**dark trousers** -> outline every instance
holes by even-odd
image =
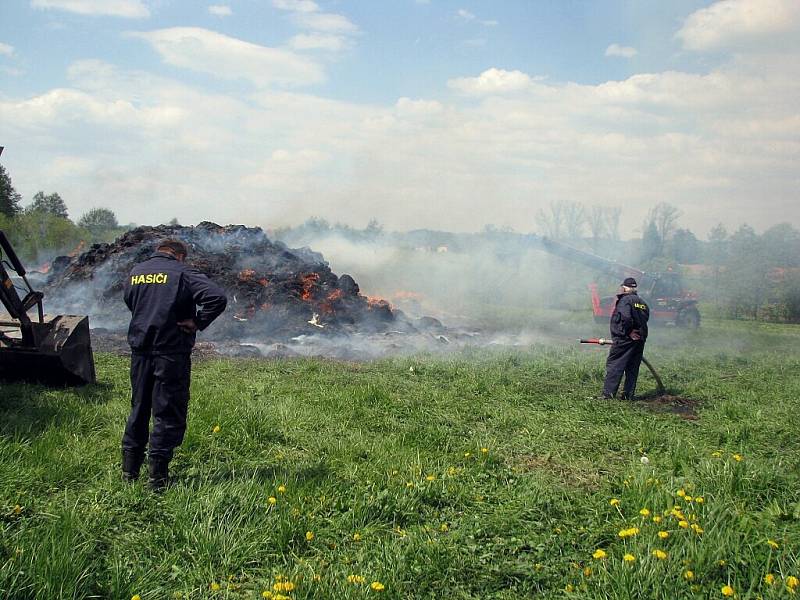
[[[149,457],[167,461],[171,460],[175,448],[182,443],[186,428],[190,384],[191,358],[189,354],[154,355],[141,354],[132,354],[131,359],[131,367],[130,371],[132,391],[131,412],[128,418],[122,441],[122,450],[143,457],[149,439]],[[149,423],[152,412],[153,428],[149,431]]]
[[[633,398],[637,382],[640,365],[642,360],[645,343],[643,340],[636,341],[628,339],[615,340],[611,348],[606,362],[606,376],[603,389],[603,396],[612,397],[616,395],[623,375],[625,375],[625,383],[623,389],[623,398]]]

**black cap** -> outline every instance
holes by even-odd
[[[622,285],[626,287],[635,288],[637,287],[637,283],[635,279],[631,277],[627,277],[623,282]]]

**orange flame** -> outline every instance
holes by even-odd
[[[303,289],[302,288],[301,298],[305,301],[310,301],[312,298],[312,294],[313,288],[316,283],[319,279],[319,274],[315,273],[312,273],[305,275],[301,278]]]
[[[252,269],[244,269],[239,273],[238,277],[240,281],[244,282],[253,280],[256,274],[256,271]]]
[[[38,272],[44,274],[45,274],[49,273],[52,267],[50,262],[46,262],[38,268]]]
[[[67,255],[68,257],[73,258],[76,256],[85,249],[87,244],[85,240],[81,240],[77,246],[69,253]]]
[[[372,297],[368,296],[366,297],[369,309],[373,309],[386,308],[391,310],[391,304],[387,301],[381,298],[377,297]]]

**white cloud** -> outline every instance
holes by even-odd
[[[358,27],[354,24],[345,16],[331,13],[311,12],[296,12],[293,17],[296,23],[300,26],[316,31],[339,33],[358,33]]]
[[[464,21],[471,22],[476,22],[482,25],[491,27],[496,26],[499,24],[497,20],[479,20],[475,14],[465,9],[459,9],[456,14],[457,18]]]
[[[89,16],[114,16],[126,18],[144,18],[150,16],[150,10],[139,0],[31,0],[32,8],[61,10]]]
[[[313,50],[318,49],[332,51],[341,51],[349,45],[346,37],[335,35],[312,33],[310,34],[299,34],[292,37],[289,42],[289,47],[298,50]]]
[[[638,53],[636,49],[632,47],[628,46],[622,46],[618,44],[614,43],[606,48],[605,52],[605,56],[613,56],[627,58],[631,58]]]
[[[530,76],[518,70],[510,71],[494,68],[490,68],[482,73],[477,77],[452,79],[448,82],[448,86],[464,93],[477,95],[500,94],[519,91],[529,87],[533,81]]]
[[[14,47],[10,45],[0,42],[0,55],[9,56],[13,55],[14,51]]]
[[[791,35],[796,38],[800,33],[800,3],[796,0],[720,0],[708,7],[699,10],[689,15],[676,35],[686,49],[700,51],[728,48],[748,42],[755,43],[762,42],[768,44],[774,42],[773,36]]]
[[[300,12],[319,12],[319,5],[311,0],[273,0],[273,6],[280,9],[289,11]]]
[[[148,32],[136,32],[128,35],[142,39],[150,43],[168,64],[210,74],[223,79],[244,79],[260,87],[276,84],[283,85],[303,85],[316,83],[324,80],[324,73],[316,62],[287,50],[258,45],[201,28],[179,27]]]
[[[222,17],[231,16],[233,12],[230,6],[226,5],[209,5],[208,10],[209,14]]]
[[[395,105],[398,114],[402,116],[425,116],[438,115],[444,110],[444,106],[440,102],[436,101],[420,99],[415,100],[405,97],[400,97]]]

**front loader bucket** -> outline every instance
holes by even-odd
[[[29,381],[61,386],[66,385],[82,385],[96,382],[94,362],[90,341],[88,316],[60,315],[44,323],[32,323],[36,341],[35,346],[9,345],[0,345],[0,379],[8,381]]]

